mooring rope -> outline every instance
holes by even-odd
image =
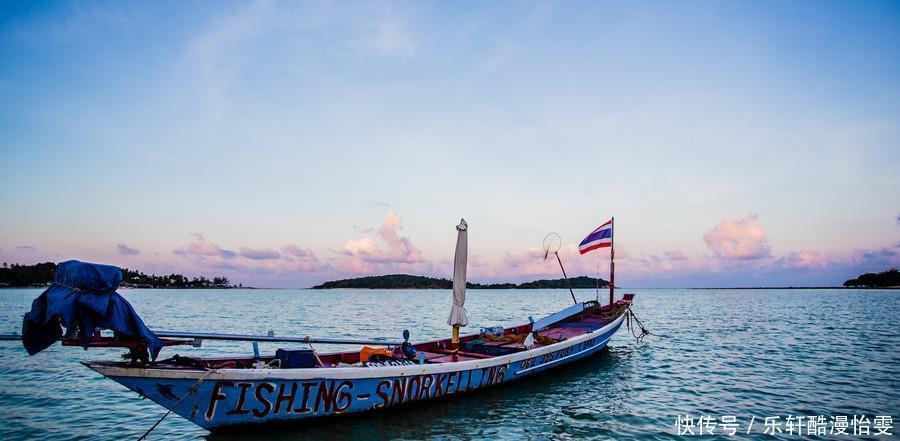
[[[649,330],[647,330],[634,313],[629,306],[626,312],[627,323],[627,327],[631,333],[638,343],[642,342],[644,337],[651,334]],[[636,335],[634,328],[631,323],[632,318],[636,324],[640,330],[640,335]]]
[[[197,391],[199,387],[206,378],[212,374],[218,371],[218,369],[212,369],[214,370],[209,370],[201,376],[198,380],[188,391],[185,395],[184,395],[172,406],[168,410],[163,416],[138,439],[138,441],[144,440],[169,414],[189,396]]]

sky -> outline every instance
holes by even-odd
[[[518,281],[561,276],[554,262],[543,261],[542,240],[551,231],[562,236],[561,256],[569,274],[608,277],[609,249],[578,255],[577,244],[589,232],[615,215],[616,283],[624,287],[834,286],[861,273],[900,267],[900,4],[891,1],[477,2],[283,2],[250,0],[238,2],[2,2],[0,11],[0,261],[25,264],[74,259],[114,264],[156,274],[225,275],[236,283],[267,287],[306,287],[330,279],[402,272],[450,278],[458,219],[469,223],[469,280]]]

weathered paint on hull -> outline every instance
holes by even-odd
[[[174,408],[177,401],[186,394],[205,372],[113,367],[87,364],[93,369],[167,408],[198,425],[212,431],[238,426],[293,423],[316,418],[358,413],[460,394],[515,380],[587,357],[603,349],[626,318],[622,316],[600,329],[553,345],[494,358],[450,363],[380,368],[268,369],[221,369],[207,376],[195,392]]]

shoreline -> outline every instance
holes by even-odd
[[[364,287],[354,288],[319,288],[307,287],[303,288],[255,287],[208,287],[128,287],[119,289],[126,290],[237,290],[299,290],[322,291],[358,290],[381,291],[422,291],[447,290],[453,288],[368,288]],[[642,290],[763,290],[900,290],[900,286],[882,287],[850,287],[832,286],[816,287],[791,286],[787,287],[689,287],[685,288],[671,287],[645,287],[637,288],[617,287],[616,290],[627,290],[631,289]],[[548,290],[564,290],[568,288],[467,288],[467,290],[529,291]],[[1,286],[0,290],[7,289],[46,289],[48,286]],[[573,290],[595,290],[595,288],[573,288]],[[601,287],[602,291],[608,287]]]

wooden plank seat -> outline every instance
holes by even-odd
[[[489,341],[481,343],[481,345],[491,347],[501,347],[508,344],[512,343],[513,342],[503,341]]]
[[[424,359],[427,363],[428,362],[434,359],[439,358],[444,356],[444,354],[431,352],[423,351],[418,351],[419,354],[424,354]]]
[[[608,320],[601,317],[597,316],[588,315],[578,319],[578,322],[585,323],[595,323],[599,324],[604,325],[608,323]]]
[[[558,324],[560,327],[581,328],[591,330],[595,330],[601,328],[603,325],[599,323],[594,323],[572,322],[566,322]]]
[[[473,360],[477,360],[478,358],[467,357],[460,354],[456,359],[451,355],[444,355],[444,356],[430,360],[429,359],[428,363],[442,363],[455,362]]]
[[[494,356],[505,355],[523,350],[524,350],[524,346],[520,343],[505,341],[489,341],[476,344],[471,344],[467,346],[468,352],[483,354],[487,354],[490,356]]]
[[[561,335],[563,340],[567,340],[567,339],[582,335],[591,331],[587,329],[579,327],[560,327],[561,331]]]
[[[458,353],[459,355],[468,357],[473,358],[483,359],[488,358],[493,358],[494,355],[485,354],[481,353],[470,352],[470,351],[459,350]],[[449,349],[435,349],[436,353],[448,355],[452,354],[452,351]]]
[[[563,329],[554,327],[540,331],[536,334],[538,335],[552,339],[558,341],[563,338]]]
[[[589,332],[589,329],[578,327],[565,327],[561,326],[547,329],[539,332],[538,335],[550,338],[557,341],[565,340]]]

